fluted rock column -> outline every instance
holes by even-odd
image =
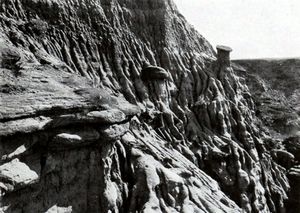
[[[219,45],[215,48],[217,48],[217,51],[218,63],[223,66],[230,66],[230,53],[232,50],[231,48],[226,46]]]
[[[160,67],[154,66],[144,63],[143,68],[141,72],[141,78],[148,88],[150,100],[155,103],[157,108],[160,115],[161,125],[161,132],[162,130],[166,136],[167,134],[172,141],[183,141],[184,137],[178,128],[175,123],[182,122],[175,114],[170,108],[171,102],[171,94],[168,81],[170,78],[169,73],[164,69]],[[171,134],[167,133],[170,132]]]
[[[222,82],[224,83],[224,81],[226,74],[230,72],[232,70],[231,66],[230,57],[230,53],[232,50],[230,47],[218,45],[216,48],[217,48],[217,67],[216,71],[218,79]]]
[[[143,68],[141,72],[141,78],[145,83],[148,87],[150,91],[149,90],[149,94],[152,99],[157,101],[161,101],[167,105],[169,105],[170,101],[170,97],[167,80],[169,79],[169,73],[164,69],[160,67],[154,66],[152,66],[146,63],[144,63]]]

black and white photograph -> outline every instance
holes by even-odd
[[[300,213],[300,1],[296,0],[0,0],[0,213]]]

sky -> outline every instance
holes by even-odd
[[[281,58],[300,57],[300,0],[174,0],[179,10],[186,18],[214,47],[219,44],[230,46],[233,50],[231,57],[234,59],[265,58]]]

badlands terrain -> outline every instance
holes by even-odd
[[[266,212],[297,212],[300,206],[300,195],[297,189],[300,185],[300,169],[297,165],[300,157],[299,124],[299,60],[254,60],[230,61],[230,48],[221,46],[216,49],[191,26],[179,12],[172,0],[0,0],[0,212],[11,213],[56,212],[62,213],[77,212],[122,212],[203,212],[207,213]]]

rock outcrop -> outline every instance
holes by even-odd
[[[299,199],[300,197],[299,189],[300,179],[300,174],[299,165],[295,166],[289,170],[288,175],[289,180],[293,187],[291,189],[289,193],[289,200],[287,204],[287,208],[289,209],[289,212],[294,213],[298,212],[300,205]]]
[[[248,88],[234,72],[230,62],[228,48],[221,47],[220,55],[216,55],[210,44],[187,23],[171,0],[94,0],[62,0],[1,0],[0,5],[0,61],[0,101],[0,184],[1,188],[0,207],[2,212],[215,212],[284,212],[289,186],[286,176],[286,169],[276,163],[267,143],[269,139],[255,114],[255,106]]]
[[[300,197],[297,188],[300,183],[299,163],[300,157],[300,146],[299,142],[300,128],[300,103],[299,88],[300,82],[299,59],[259,59],[255,60],[236,60],[233,65],[235,70],[238,75],[245,79],[245,82],[248,86],[254,98],[256,106],[256,115],[261,119],[263,128],[267,129],[266,133],[269,138],[265,143],[271,151],[272,158],[280,165],[287,169],[287,175],[290,182],[291,188],[289,192],[289,200],[287,203],[287,212],[298,212],[300,207],[299,202]]]

